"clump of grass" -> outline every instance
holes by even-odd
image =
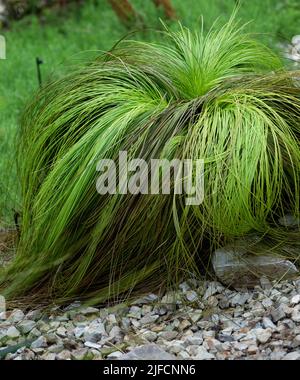
[[[19,170],[22,186],[23,205],[21,235],[15,260],[1,275],[1,292],[9,298],[20,299],[25,295],[30,302],[47,302],[51,299],[63,303],[79,297],[93,303],[110,301],[166,286],[192,275],[199,276],[205,255],[219,245],[254,232],[276,241],[275,248],[292,239],[296,246],[299,233],[289,231],[278,224],[278,219],[286,213],[299,214],[299,186],[300,152],[299,148],[300,90],[297,81],[299,73],[285,71],[279,58],[271,51],[243,31],[232,18],[221,30],[212,29],[205,35],[203,30],[192,32],[184,28],[177,32],[166,32],[166,42],[158,44],[129,41],[123,41],[107,54],[63,77],[44,86],[28,106],[23,117],[19,140]],[[120,150],[128,151],[128,158],[142,158],[148,162],[153,158],[205,159],[205,200],[200,206],[186,206],[181,195],[99,195],[96,191],[96,165],[99,159],[117,159]]]

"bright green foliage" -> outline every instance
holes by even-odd
[[[277,254],[287,255],[280,247],[287,241],[296,245],[300,234],[278,226],[278,218],[287,213],[299,215],[300,131],[300,89],[297,84],[298,73],[286,72],[275,54],[243,32],[232,19],[222,28],[204,35],[204,31],[192,32],[183,28],[178,32],[166,32],[165,43],[155,44],[131,41],[122,42],[107,54],[61,79],[44,86],[24,112],[19,140],[19,172],[21,177],[23,201],[22,230],[16,259],[2,275],[5,296],[18,299],[26,295],[33,303],[52,300],[61,303],[80,297],[94,303],[129,297],[133,291],[142,292],[173,284],[185,277],[198,276],[207,262],[207,254],[219,245],[251,233],[269,237]],[[200,206],[186,206],[182,195],[99,195],[96,191],[96,164],[100,158],[111,158],[117,161],[120,150],[128,151],[128,158],[142,158],[149,162],[151,158],[205,159],[205,200]]]

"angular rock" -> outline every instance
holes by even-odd
[[[21,332],[22,334],[26,334],[28,333],[35,327],[36,323],[35,321],[29,320],[23,320],[18,324],[18,328]]]
[[[99,344],[87,341],[87,342],[84,343],[85,346],[89,348],[98,349],[98,350],[101,349],[102,345],[101,347],[101,344]]]
[[[215,356],[207,351],[205,348],[200,346],[201,347],[198,347],[197,355],[193,358],[196,360],[210,360],[215,359]]]
[[[48,350],[49,352],[57,354],[63,351],[64,350],[64,346],[62,342],[59,342],[59,343],[52,345],[48,348]]]
[[[94,307],[88,307],[84,308],[80,308],[79,311],[79,312],[84,315],[88,315],[99,314],[99,309],[98,309]]]
[[[81,326],[77,326],[73,331],[74,334],[77,339],[83,336],[85,331],[85,327]]]
[[[143,345],[135,348],[129,352],[120,356],[118,359],[123,360],[176,360],[176,357],[165,351],[157,345],[152,343],[152,344]]]
[[[300,335],[299,335],[295,336],[295,337],[293,341],[293,347],[300,347]]]
[[[283,305],[279,305],[278,307],[273,309],[271,313],[272,318],[274,322],[276,322],[284,318],[285,317],[285,313]]]
[[[299,303],[300,303],[300,294],[296,294],[298,295],[293,296],[290,303],[293,305],[295,305]]]
[[[31,348],[34,349],[39,348],[43,348],[47,347],[47,342],[45,337],[41,336],[33,342],[31,344]]]
[[[55,360],[56,358],[56,354],[54,353],[46,353],[42,355],[41,354],[41,358],[44,360]]]
[[[36,328],[34,327],[30,332],[28,336],[29,339],[33,339],[38,337],[41,336],[41,332]]]
[[[190,345],[186,347],[186,350],[189,355],[193,357],[197,355],[199,347],[198,345]]]
[[[147,314],[149,315],[146,315],[140,319],[140,323],[143,325],[145,325],[156,322],[159,318],[159,315],[153,315]]]
[[[203,342],[203,337],[199,335],[198,336],[192,335],[193,336],[188,336],[184,342],[184,344],[189,346],[192,345],[200,346]]]
[[[156,333],[152,331],[147,331],[143,333],[142,336],[145,339],[150,342],[154,342],[157,338],[157,333]]]
[[[191,290],[190,290],[186,292],[185,295],[186,299],[190,302],[194,302],[198,299],[198,295],[195,291]]]
[[[223,291],[224,287],[219,283],[215,281],[209,283],[207,288],[203,296],[203,300],[207,300],[210,297],[215,294],[220,293]]]
[[[263,329],[259,328],[255,330],[255,334],[258,341],[259,342],[262,344],[263,344],[267,343],[270,339],[272,335],[272,333],[271,329]]]
[[[245,304],[248,300],[250,297],[249,293],[243,292],[239,292],[241,293],[237,293],[230,301],[230,302],[232,306],[241,305],[241,306]]]
[[[66,337],[66,332],[68,331],[64,328],[66,327],[60,326],[56,331],[56,333],[58,336],[63,338]]]
[[[267,298],[263,300],[262,299],[262,304],[266,309],[270,308],[273,304],[272,300],[268,298]]]
[[[249,254],[246,249],[237,248],[228,246],[215,251],[212,258],[212,264],[217,277],[224,283],[238,288],[245,287],[252,287],[259,284],[260,277],[264,276],[271,280],[292,278],[299,272],[293,263],[289,261],[268,255],[261,255],[257,256]]]
[[[73,350],[71,353],[71,358],[75,360],[83,360],[87,358],[89,352],[87,348],[79,348],[81,349]]]
[[[87,341],[95,343],[101,340],[102,337],[107,335],[105,328],[103,323],[96,323],[98,324],[88,326],[85,328],[84,335],[84,340]]]
[[[110,360],[115,360],[120,358],[121,360],[121,358],[124,354],[123,353],[119,351],[114,351],[116,352],[113,352],[108,355],[107,354],[107,359]]]
[[[145,304],[152,303],[158,300],[158,296],[154,294],[150,294],[148,295],[147,295],[141,298],[136,300],[135,303],[138,304]]]
[[[37,309],[29,311],[26,315],[26,320],[31,320],[35,321],[39,320],[42,316],[42,312],[40,310]]]
[[[268,328],[275,330],[276,329],[276,325],[274,324],[270,318],[266,317],[264,317],[262,322],[265,329],[269,329]]]
[[[291,352],[287,354],[283,357],[283,360],[300,360],[300,352],[298,351],[295,351]]]
[[[7,319],[7,321],[13,324],[13,323],[17,323],[21,321],[24,317],[24,313],[20,310],[16,309],[12,311],[12,312]]]
[[[176,331],[164,331],[160,333],[159,334],[158,336],[163,339],[167,341],[170,341],[175,339],[178,334]]]
[[[300,305],[297,305],[293,310],[291,314],[291,317],[294,322],[300,322]]]
[[[71,355],[70,351],[66,350],[64,350],[62,351],[56,355],[56,359],[59,360],[71,360]]]
[[[278,349],[280,350],[274,350],[270,355],[270,359],[273,360],[282,360],[286,354],[285,351]]]
[[[185,348],[182,341],[180,340],[173,340],[168,347],[168,352],[170,352],[172,354],[177,354],[181,352],[185,351]]]
[[[6,335],[8,338],[15,339],[19,337],[20,335],[20,331],[13,326],[11,326],[11,328],[10,326],[6,332]]]
[[[141,317],[141,313],[142,311],[140,307],[136,306],[132,306],[129,311],[128,316],[128,317],[137,318],[135,319],[140,319]]]

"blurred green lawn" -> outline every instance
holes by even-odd
[[[82,7],[69,9],[66,13],[60,13],[46,12],[43,24],[34,16],[29,16],[20,21],[13,23],[8,31],[0,31],[5,36],[7,47],[7,60],[0,60],[0,225],[13,223],[13,209],[19,209],[19,186],[16,173],[15,162],[15,135],[18,125],[19,116],[24,104],[38,86],[35,62],[37,56],[43,58],[42,73],[44,79],[53,73],[61,73],[65,70],[69,70],[73,61],[96,54],[96,50],[107,50],[117,41],[129,32],[119,21],[106,0],[86,0]],[[250,32],[262,34],[258,37],[262,39],[268,44],[276,48],[277,42],[288,42],[293,35],[300,33],[300,0],[246,0],[242,2],[238,15],[243,22],[252,21],[247,27]],[[237,0],[172,0],[182,24],[191,28],[198,28],[203,15],[205,28],[209,29],[215,19],[219,17],[220,24],[227,20],[235,6]],[[143,17],[147,31],[140,31],[135,34],[135,38],[147,40],[153,40],[161,37],[154,31],[162,29],[159,19],[164,17],[162,11],[156,9],[151,0],[130,0]],[[139,29],[140,25],[133,25],[133,29]],[[171,27],[176,28],[178,24],[172,23]]]

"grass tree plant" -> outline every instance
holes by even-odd
[[[60,304],[79,298],[94,303],[118,300],[173,284],[187,277],[200,276],[207,268],[209,253],[219,246],[254,233],[263,238],[265,250],[297,260],[299,252],[299,229],[290,230],[277,222],[287,212],[299,217],[300,133],[300,91],[297,72],[286,71],[277,55],[246,33],[233,17],[220,29],[213,27],[206,35],[202,29],[193,32],[183,27],[177,32],[167,31],[161,43],[122,41],[106,54],[58,79],[44,85],[26,108],[21,123],[18,148],[18,162],[23,201],[21,233],[16,256],[11,265],[1,271],[1,291],[8,299],[36,303],[48,303],[50,299]],[[127,151],[129,158],[141,158],[148,162],[153,158],[205,159],[205,196],[202,205],[186,205],[181,195],[125,194],[99,195],[96,190],[96,163],[101,159],[117,159],[119,151]],[[288,243],[294,248],[287,252],[282,247]],[[258,247],[252,246],[254,253],[262,253]]]

